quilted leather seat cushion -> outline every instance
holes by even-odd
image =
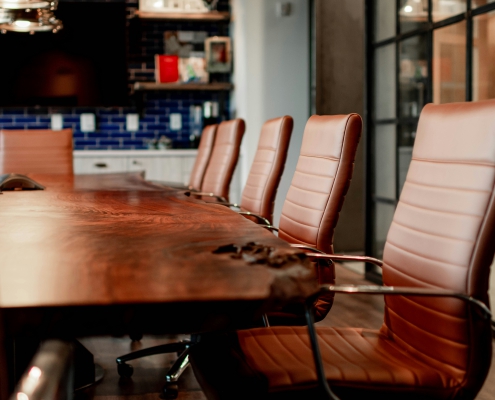
[[[237,391],[235,397],[245,399],[239,393],[246,393],[246,397],[255,395],[257,399],[279,399],[292,398],[300,390],[304,390],[304,399],[315,388],[314,395],[318,398],[317,378],[315,370],[312,351],[306,327],[272,327],[239,331],[228,340],[224,338],[214,343],[205,343],[215,354],[202,354],[209,366],[208,371],[201,367],[201,343],[192,359],[195,372],[209,399],[226,399],[234,394],[228,393],[229,387],[225,382],[231,373],[235,382],[230,381],[231,390]],[[435,368],[405,352],[396,342],[379,331],[354,328],[323,328],[318,328],[319,341],[327,380],[336,393],[344,399],[354,399],[356,395],[365,394],[367,398],[410,398],[425,398],[448,399],[458,392],[460,383],[450,375]],[[223,379],[223,383],[214,383],[215,377],[211,373]],[[229,348],[229,354],[227,359],[225,348]],[[215,392],[208,391],[215,386]],[[414,394],[410,392],[414,388]]]

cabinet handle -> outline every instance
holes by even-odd
[[[134,160],[133,163],[133,165],[142,165],[142,163],[136,160]]]
[[[105,163],[95,163],[94,166],[98,168],[106,168],[109,166]]]

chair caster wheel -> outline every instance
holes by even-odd
[[[132,333],[130,334],[129,335],[130,339],[134,342],[135,341],[139,341],[143,338],[143,334],[141,333]]]
[[[178,395],[178,385],[176,384],[168,384],[163,388],[162,393],[162,398],[165,399],[177,399]]]
[[[122,364],[118,364],[117,368],[119,376],[123,378],[130,378],[133,374],[133,368],[131,365],[124,363]]]

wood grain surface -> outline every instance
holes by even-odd
[[[188,302],[263,300],[278,292],[274,288],[283,272],[260,265],[250,265],[241,259],[234,259],[228,254],[212,254],[213,250],[228,243],[243,244],[249,242],[256,242],[275,247],[288,247],[285,242],[224,206],[206,203],[188,197],[186,192],[157,186],[142,180],[139,174],[110,174],[67,177],[44,175],[30,175],[34,179],[47,187],[45,191],[24,191],[4,192],[0,199],[0,308],[53,307]],[[314,272],[301,265],[299,273],[303,277],[311,276]]]

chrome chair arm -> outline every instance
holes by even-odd
[[[318,249],[307,245],[299,244],[290,244],[291,247],[296,248],[303,250],[307,250],[311,252],[319,253],[320,254],[326,254],[326,253]]]
[[[242,207],[238,204],[234,203],[231,203],[219,201],[213,204],[216,204],[223,205],[227,207],[234,207],[239,209]]]
[[[383,261],[378,259],[366,256],[342,255],[335,254],[317,253],[306,253],[306,257],[307,256],[311,258],[322,259],[326,259],[334,261],[352,261],[370,263],[380,267],[383,265]]]
[[[56,340],[51,340],[43,343],[33,359],[27,370],[21,378],[13,394],[11,395],[10,400],[63,400],[72,399],[74,390],[73,383],[72,349],[69,343]]]
[[[323,292],[329,292],[351,294],[389,295],[416,296],[441,297],[454,297],[473,304],[481,310],[484,318],[491,319],[492,314],[488,306],[481,301],[474,298],[466,294],[449,290],[441,289],[414,288],[408,287],[379,286],[373,285],[325,285],[320,287]]]
[[[259,226],[269,230],[272,231],[278,232],[279,230],[279,229],[271,225],[262,225],[260,224]]]
[[[256,218],[264,224],[270,226],[271,226],[271,224],[269,220],[257,214],[252,213],[248,211],[239,211],[241,212],[237,212],[241,215],[243,215]]]
[[[314,253],[306,253],[306,257],[315,258],[326,259],[334,261],[351,261],[371,263],[380,267],[383,265],[382,261],[378,259],[366,256],[348,255],[328,254],[320,250],[307,245],[299,244],[291,244],[291,247],[298,248],[304,250],[308,250]]]
[[[192,196],[203,197],[210,197],[214,198],[218,201],[220,202],[227,203],[227,201],[224,197],[215,195],[214,193],[203,192],[193,191],[195,190],[190,190],[190,192]]]

